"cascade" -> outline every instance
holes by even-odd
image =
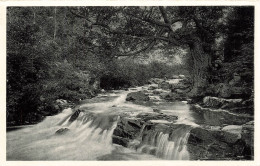
[[[143,135],[142,139],[141,146],[138,147],[137,151],[140,152],[151,154],[155,155],[156,157],[168,160],[188,160],[189,158],[189,154],[187,150],[187,146],[186,146],[189,136],[189,131],[191,130],[191,126],[180,125],[180,126],[168,133],[165,133],[161,131],[154,131],[148,132],[148,134]]]

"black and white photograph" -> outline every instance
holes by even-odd
[[[6,6],[6,80],[6,103],[5,107],[6,125],[6,161],[170,161],[254,161],[256,157],[255,148],[255,112],[255,72],[255,10],[255,5],[189,5],[127,6],[114,6],[103,4],[103,6],[18,6]]]

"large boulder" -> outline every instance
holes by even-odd
[[[121,145],[127,147],[133,140],[140,139],[144,130],[152,130],[153,134],[155,129],[157,131],[165,130],[170,127],[165,126],[163,122],[169,122],[165,124],[171,124],[179,118],[176,116],[171,115],[167,115],[160,113],[154,112],[150,112],[152,113],[141,113],[134,117],[125,116],[121,116],[113,133],[112,139],[113,143]],[[163,124],[160,123],[162,122]]]
[[[254,121],[250,121],[250,122],[245,123],[247,124],[242,125],[242,132],[241,137],[242,135],[242,140],[244,140],[248,146],[252,149],[253,149],[254,145]]]
[[[170,83],[164,81],[158,84],[158,88],[163,89],[165,90],[170,89],[171,86]]]
[[[190,159],[193,160],[227,160],[242,159],[246,159],[248,155],[252,155],[244,148],[245,146],[245,142],[241,139],[240,135],[241,131],[241,126],[230,126],[226,128],[221,130],[219,129],[214,129],[214,130],[202,128],[200,127],[194,128],[190,131],[190,135],[187,144],[188,150],[190,154]]]
[[[218,96],[223,98],[227,98],[231,97],[232,92],[231,91],[231,86],[228,84],[221,83],[219,84],[214,88],[216,88],[215,91],[218,95]]]
[[[136,116],[136,117],[141,119],[141,121],[146,122],[153,120],[164,120],[172,122],[177,120],[178,118],[178,116],[170,115],[168,115],[160,113],[155,112],[153,113],[141,113]]]
[[[222,130],[223,131],[222,135],[225,142],[230,143],[236,143],[240,138],[241,140],[242,126],[240,125],[229,125],[222,128]]]
[[[180,80],[177,84],[172,84],[171,87],[171,91],[177,93],[186,93],[190,91],[191,89],[192,84],[191,83],[189,79],[184,79]]]
[[[153,90],[158,89],[158,85],[152,84],[154,85],[149,86],[148,89],[149,90]]]
[[[158,78],[152,78],[147,82],[150,84],[158,84],[164,81],[164,79]]]
[[[145,93],[138,91],[140,92],[132,92],[127,94],[126,101],[138,101],[136,102],[141,101],[149,101],[149,95],[148,97]]]
[[[207,96],[203,98],[203,102],[204,106],[208,107],[219,108],[229,108],[234,107],[241,106],[242,102],[242,99],[227,99],[215,97]]]
[[[174,75],[173,74],[172,79],[179,79],[179,76],[178,75]]]
[[[246,98],[251,97],[249,96],[253,93],[252,92],[249,88],[245,87],[235,86],[230,85],[230,84],[221,83],[215,86],[215,95],[216,93],[219,97],[226,98]]]
[[[162,93],[159,95],[161,99],[163,99],[169,101],[182,101],[187,99],[186,95],[184,94],[178,94],[170,92],[171,93],[166,92],[164,93]]]
[[[213,125],[223,126],[228,124],[229,125],[241,125],[246,123],[247,122],[252,120],[253,118],[253,116],[245,115],[238,115],[225,110],[219,109],[208,108],[204,108],[197,104],[193,105],[191,105],[190,109],[191,111],[195,111],[201,118],[200,120],[202,120],[204,124]]]
[[[80,109],[79,109],[75,111],[72,115],[69,120],[69,122],[71,122],[75,121],[78,117],[81,111]]]

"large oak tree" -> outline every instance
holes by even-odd
[[[213,55],[213,46],[218,35],[218,28],[219,24],[224,22],[225,12],[228,9],[224,7],[175,7],[152,6],[148,7],[84,7],[70,8],[68,9],[72,14],[86,22],[86,32],[88,35],[88,39],[92,41],[89,47],[93,50],[96,50],[109,57],[134,56],[139,55],[146,51],[149,51],[153,49],[164,49],[168,50],[175,47],[180,47],[184,49],[188,49],[192,62],[193,92],[197,93],[198,89],[205,87],[208,82],[209,71],[211,70],[211,59]]]

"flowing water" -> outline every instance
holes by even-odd
[[[129,89],[129,91],[115,91],[110,93],[102,94],[90,100],[83,101],[79,108],[88,110],[80,112],[76,120],[72,121],[71,117],[74,113],[72,109],[65,109],[59,115],[46,117],[44,121],[36,125],[13,131],[7,132],[7,160],[151,160],[153,159],[158,160],[162,159],[173,160],[189,160],[189,154],[186,145],[189,136],[189,132],[192,127],[201,124],[205,124],[208,119],[207,115],[200,116],[189,109],[189,105],[184,102],[175,102],[155,101],[148,104],[138,105],[125,101],[127,94],[134,91],[147,90],[149,86],[145,86],[134,89]],[[156,132],[146,135],[143,133],[146,126],[143,126],[138,137],[132,143],[138,142],[139,146],[134,148],[130,145],[126,148],[112,143],[113,132],[116,127],[121,114],[126,114],[134,116],[142,112],[153,112],[153,108],[159,108],[164,114],[173,115],[177,115],[179,118],[175,124],[180,124],[180,126],[170,133]],[[154,123],[169,123],[168,121],[158,120],[154,120]],[[59,129],[63,130],[63,134],[56,133]]]

